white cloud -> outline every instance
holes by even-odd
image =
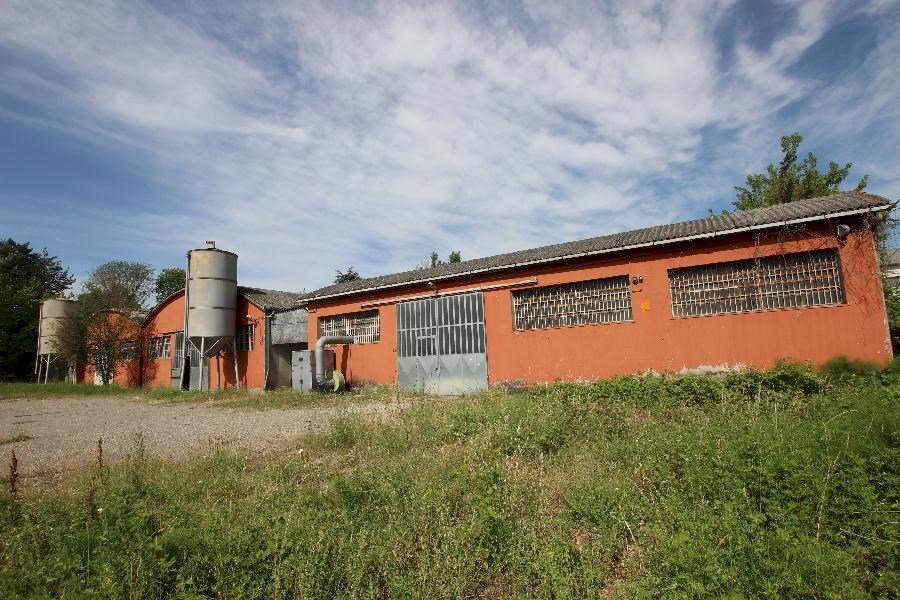
[[[411,268],[432,250],[460,249],[469,258],[699,215],[702,207],[728,199],[736,174],[762,168],[782,132],[778,110],[805,99],[828,115],[850,105],[864,122],[897,105],[898,91],[887,51],[897,44],[886,37],[870,63],[876,89],[867,103],[858,104],[852,91],[829,91],[826,101],[807,98],[822,82],[805,80],[791,69],[800,56],[828,30],[839,11],[824,2],[799,7],[796,26],[763,51],[737,39],[733,63],[723,70],[716,27],[728,14],[730,3],[650,2],[573,7],[544,2],[527,3],[523,15],[482,15],[451,5],[386,4],[367,9],[308,3],[238,9],[213,7],[175,15],[134,3],[62,4],[31,0],[10,5],[0,16],[0,48],[18,58],[0,69],[0,90],[34,106],[43,126],[77,133],[113,149],[139,148],[147,169],[177,193],[153,207],[115,207],[99,218],[115,225],[124,242],[190,247],[210,238],[239,253],[245,283],[293,290],[327,285],[335,269],[353,265],[366,276]],[[33,125],[35,115],[15,114]]]

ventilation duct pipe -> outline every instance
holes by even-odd
[[[352,336],[324,336],[317,339],[315,350],[316,374],[315,379],[317,385],[323,385],[325,377],[324,358],[324,346],[334,344],[353,344],[354,340]]]

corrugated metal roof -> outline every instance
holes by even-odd
[[[265,310],[280,310],[294,308],[298,307],[298,301],[304,296],[296,293],[265,289],[242,286],[238,286],[238,292],[244,296],[255,305]]]
[[[302,294],[242,286],[238,286],[238,292],[243,295],[250,301],[261,309],[274,311],[297,308],[298,301],[303,298]],[[145,323],[152,317],[159,312],[164,305],[185,292],[183,287],[160,302],[154,307],[140,320]]]
[[[690,239],[732,234],[747,230],[778,227],[786,224],[819,220],[837,216],[889,210],[892,205],[884,197],[858,192],[845,192],[830,196],[808,199],[769,207],[711,216],[705,218],[641,229],[503,254],[456,263],[386,275],[328,286],[302,296],[303,302],[439,280],[444,280],[522,266],[551,262],[590,255],[621,251],[644,246],[673,243]]]

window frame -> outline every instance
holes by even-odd
[[[182,368],[184,357],[183,353],[184,349],[184,331],[181,330],[174,333],[174,352],[171,353],[172,359],[171,367],[174,369],[178,369]],[[179,342],[179,337],[181,338]]]
[[[136,361],[140,359],[140,346],[138,340],[129,340],[125,341],[119,342],[118,347],[118,355],[120,360],[125,361]]]
[[[671,314],[676,319],[796,309],[823,308],[846,305],[847,297],[840,252],[836,247],[775,254],[765,256],[672,268],[667,269]],[[695,283],[683,284],[677,289],[673,274],[683,274],[693,271],[699,273],[705,269],[708,273],[695,275]],[[778,279],[778,268],[793,269],[795,277]],[[716,280],[716,270],[726,271],[730,266],[732,270],[729,278]],[[730,296],[722,292],[729,289],[744,290]],[[719,287],[699,288],[704,283],[719,283]],[[747,273],[753,275],[739,280],[734,273]],[[730,303],[735,307],[727,309],[716,308],[717,305]],[[687,294],[700,294],[701,298],[691,301]],[[738,306],[741,304],[754,304],[749,307]],[[815,301],[817,296],[828,300]],[[802,302],[788,301],[792,298],[798,299]],[[720,285],[727,282],[731,287]],[[822,284],[826,277],[831,279]],[[688,312],[694,306],[694,313]],[[690,290],[691,285],[698,289]]]
[[[254,348],[255,323],[250,323],[238,326],[235,336],[235,352],[252,352]]]
[[[147,358],[150,360],[158,360],[171,358],[171,334],[167,334],[169,335],[157,336],[147,339]]]
[[[634,323],[634,311],[631,279],[630,274],[614,275],[516,290],[510,293],[512,324],[513,331],[528,331],[626,323]],[[559,299],[543,301],[546,306],[554,302],[590,302],[602,306],[611,302],[609,298],[616,294],[624,294],[627,299],[627,306],[615,307],[610,310],[597,309],[578,312],[569,312],[546,315],[520,316],[517,312],[521,299],[541,293],[550,295],[556,290],[561,290],[571,288],[571,299]],[[578,315],[615,315],[622,312],[625,318],[601,319],[582,319],[579,323]],[[609,287],[605,288],[598,286],[597,293],[585,293],[585,288],[593,284],[601,284],[608,283]],[[519,324],[524,320],[531,320],[533,324]],[[613,285],[617,280],[624,284],[618,287]],[[532,300],[531,304],[540,304],[542,300]],[[546,322],[553,319],[557,321],[553,323]],[[581,304],[579,308],[583,309],[585,305]]]
[[[318,317],[316,325],[317,337],[336,335],[343,335],[353,337],[355,345],[379,343],[381,339],[381,325],[380,310],[376,309],[358,311]],[[342,326],[335,331],[325,331],[328,322],[344,319]],[[362,329],[367,327],[374,327],[374,332],[356,332],[357,328]],[[373,324],[359,323],[366,319],[373,319]]]

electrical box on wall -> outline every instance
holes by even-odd
[[[315,357],[315,351],[307,350],[301,350],[299,351],[292,351],[291,361],[292,367],[292,389],[305,392],[309,392],[315,389],[315,374],[316,370]],[[333,373],[335,368],[335,354],[333,350],[326,349],[323,352],[325,376],[325,380],[329,380],[333,377]]]

